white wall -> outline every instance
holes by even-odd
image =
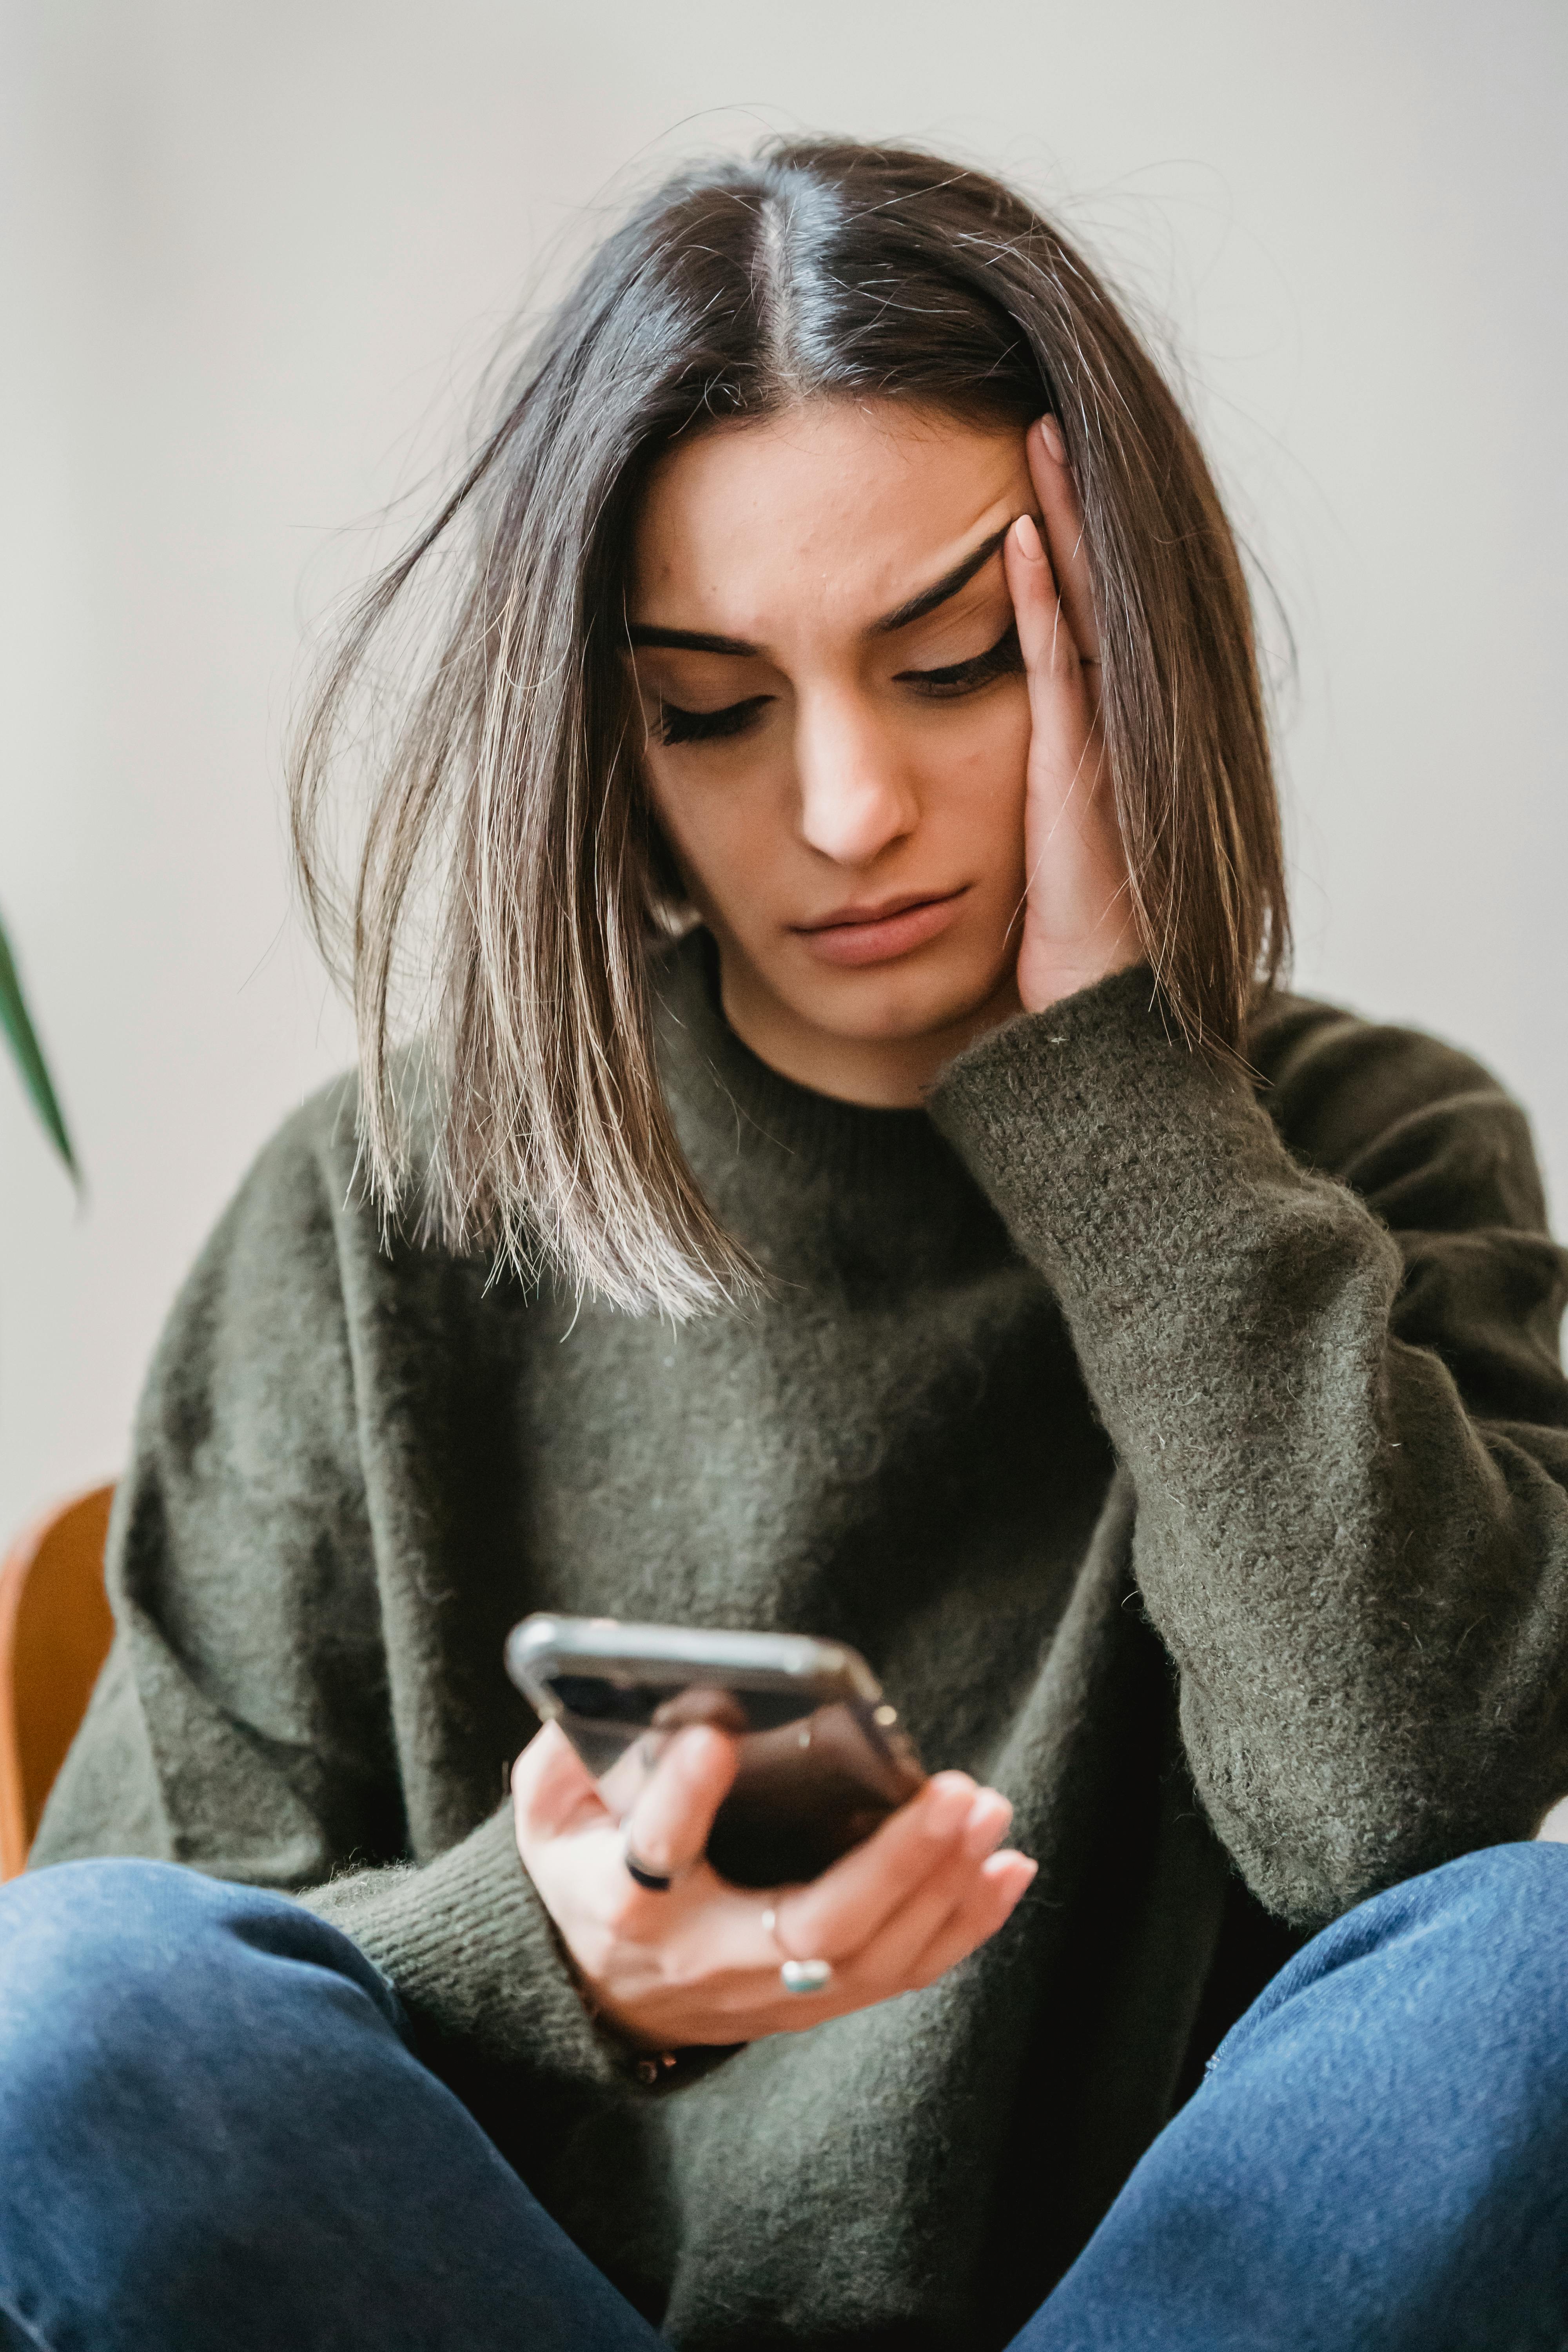
[[[346,1058],[346,1029],[289,916],[279,812],[279,741],[301,621],[367,552],[341,535],[448,447],[488,341],[554,240],[580,241],[658,160],[791,126],[914,136],[985,159],[1038,186],[1178,328],[1213,443],[1300,639],[1301,694],[1285,743],[1305,982],[1479,1047],[1533,1108],[1559,1209],[1568,1213],[1568,1078],[1561,1048],[1568,802],[1557,700],[1568,619],[1561,414],[1568,347],[1562,295],[1568,18],[1557,0],[798,0],[769,9],[718,0],[565,10],[524,0],[15,1],[0,20],[0,334],[5,335],[0,893],[92,1184],[79,1211],[0,1069],[0,1529],[53,1493],[117,1468],[142,1369],[174,1284],[250,1155],[284,1112]]]

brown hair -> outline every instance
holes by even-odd
[[[492,429],[436,517],[364,593],[314,693],[292,765],[293,836],[307,906],[324,950],[351,973],[362,1055],[361,1135],[365,1168],[386,1214],[404,1213],[416,1183],[418,1230],[457,1249],[491,1248],[524,1273],[550,1265],[622,1307],[687,1316],[748,1285],[752,1270],[704,1202],[676,1140],[657,1076],[647,969],[671,878],[647,804],[619,651],[629,539],[648,465],[678,434],[823,396],[899,400],[1020,426],[1047,409],[1059,419],[1081,500],[1100,635],[1102,721],[1138,929],[1173,1021],[1195,1049],[1235,1052],[1257,987],[1276,978],[1289,940],[1281,842],[1247,588],[1231,531],[1196,439],[1152,359],[1100,279],[1055,226],[998,181],[922,152],[816,142],[691,168],[662,186],[601,245],[507,383]],[[321,845],[328,773],[422,595],[438,625],[427,656],[395,712],[351,890],[335,890]],[[428,1134],[420,1146],[393,1039],[397,976],[426,879],[436,882],[436,936],[412,962],[427,975]]]

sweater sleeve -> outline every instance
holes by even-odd
[[[994,1032],[951,1066],[931,1111],[1061,1301],[1090,1393],[1137,1494],[1133,1561],[1144,1606],[1175,1664],[1188,1763],[1214,1822],[1259,1897],[1298,1926],[1316,1926],[1382,1887],[1488,1843],[1529,1836],[1568,1786],[1568,1398],[1557,1355],[1565,1262],[1551,1243],[1523,1116],[1474,1062],[1432,1041],[1286,1001],[1255,1041],[1268,1112],[1239,1073],[1217,1071],[1171,1037],[1143,967]]]
[[[594,2030],[513,1842],[510,1808],[486,1792],[480,1819],[457,1825],[445,1850],[410,1859],[341,1264],[347,1154],[331,1148],[343,1124],[330,1100],[309,1107],[268,1148],[196,1263],[159,1344],[138,1415],[132,1461],[117,1490],[106,1563],[117,1628],[110,1654],[45,1811],[31,1864],[110,1853],[149,1855],[295,1895],[347,1932],[392,1980],[424,2039],[462,2041],[485,2056],[542,2074],[605,2079],[616,2054]]]

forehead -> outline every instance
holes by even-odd
[[[860,628],[930,583],[1016,513],[1034,506],[1021,428],[973,425],[899,404],[823,402],[753,424],[714,426],[665,454],[649,478],[635,531],[630,617],[637,622],[704,630],[767,644],[790,627]]]

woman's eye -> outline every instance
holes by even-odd
[[[919,693],[930,698],[953,698],[973,692],[1002,676],[1021,674],[1025,667],[1015,623],[1010,623],[1001,637],[984,653],[960,663],[926,670],[911,670],[898,674],[897,682],[908,683]]]
[[[732,737],[747,731],[763,708],[773,698],[764,694],[707,712],[690,711],[661,698],[658,708],[658,730],[660,742],[667,746]]]

